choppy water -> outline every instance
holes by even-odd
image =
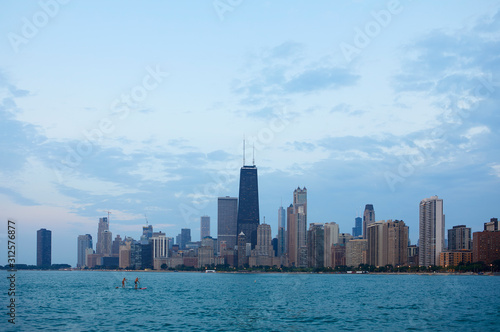
[[[154,330],[211,330],[215,331],[246,330],[302,331],[307,330],[365,330],[388,331],[400,330],[479,331],[500,331],[500,277],[474,276],[365,275],[287,274],[226,274],[131,272],[52,272],[18,271],[16,275],[16,330],[29,331],[37,330],[88,331],[120,330],[127,331]],[[145,290],[117,289],[124,277],[133,280],[138,275]],[[8,296],[7,272],[1,271],[2,312],[7,314]],[[3,314],[0,319],[0,330],[10,330],[12,326],[7,322],[8,316]]]

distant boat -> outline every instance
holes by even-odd
[[[205,270],[205,273],[216,273],[216,270]]]

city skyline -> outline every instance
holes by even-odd
[[[0,148],[0,220],[15,219],[19,236],[18,262],[36,263],[36,231],[43,227],[52,231],[52,262],[76,264],[78,235],[91,234],[95,246],[98,239],[96,220],[109,215],[111,235],[139,239],[145,221],[174,238],[182,228],[190,228],[194,240],[198,240],[201,216],[208,215],[213,236],[217,227],[217,197],[237,197],[243,138],[248,144],[246,159],[251,161],[253,152],[259,169],[259,218],[272,226],[272,237],[277,236],[277,208],[290,206],[294,187],[308,187],[307,224],[336,222],[342,233],[351,233],[354,222],[367,204],[373,204],[377,220],[403,220],[409,229],[412,244],[418,242],[419,201],[434,194],[445,200],[446,228],[465,224],[473,232],[481,231],[483,223],[500,214],[498,186],[500,182],[499,137],[500,68],[497,61],[499,2],[486,0],[479,3],[400,1],[392,2],[243,2],[222,13],[209,2],[193,6],[182,2],[120,3],[77,2],[57,3],[57,8],[34,2],[5,2],[0,5],[0,122],[2,137]],[[6,264],[6,246],[0,246],[0,263]]]

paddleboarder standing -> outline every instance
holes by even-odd
[[[122,288],[126,287],[125,286],[126,278],[123,278],[122,283]]]
[[[135,288],[137,289],[138,284],[139,280],[138,276],[135,280]]]

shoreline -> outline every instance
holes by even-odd
[[[285,272],[269,271],[215,271],[207,274],[217,273],[222,274],[222,273],[227,274],[314,274],[337,275],[405,275],[438,276],[500,276],[500,272],[485,272],[481,273],[473,272],[438,272],[434,273],[430,272],[379,272],[357,273],[353,270],[352,273],[342,272],[297,272],[289,271]],[[25,271],[48,272],[123,272],[146,273],[192,273],[205,274],[205,271],[157,270],[114,270],[98,269],[94,270],[92,269],[72,269],[50,270],[26,269],[22,269],[15,272]],[[9,272],[6,268],[4,271]]]

